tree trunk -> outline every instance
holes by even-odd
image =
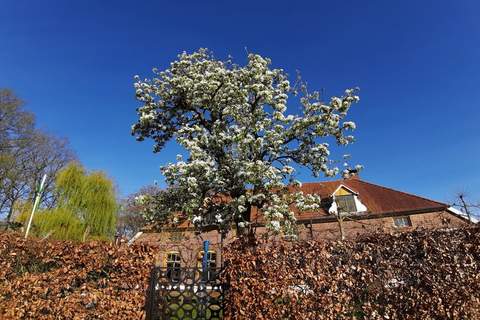
[[[256,231],[251,220],[251,215],[252,209],[251,205],[249,205],[243,217],[243,221],[237,221],[236,224],[236,234],[237,238],[238,238],[246,244],[244,245],[253,246],[256,244],[256,238],[255,231]],[[240,228],[239,225],[240,222],[248,222],[247,226],[243,228]]]
[[[343,219],[339,213],[337,216],[337,220],[339,225],[340,235],[341,237],[341,241],[344,241],[345,239],[344,229],[343,224]]]
[[[82,242],[85,242],[90,230],[90,228],[91,227],[87,226],[83,235]]]
[[[310,238],[312,241],[314,237],[313,232],[313,223],[311,218],[310,220],[309,229],[310,234]]]
[[[13,214],[14,207],[15,201],[12,201],[10,205],[8,213],[6,219],[7,223],[8,223],[12,222],[10,221]]]
[[[224,242],[225,234],[222,230],[221,232],[220,249],[220,268],[223,268],[223,253],[224,255],[223,246]]]
[[[468,206],[465,201],[463,195],[460,195],[459,197],[462,203],[462,205],[464,209],[464,210],[467,215],[469,222],[472,222],[471,217],[470,210],[469,212]]]

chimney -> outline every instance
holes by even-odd
[[[354,173],[350,175],[349,179],[354,180],[360,180],[360,175],[357,171],[357,173]]]
[[[345,180],[349,180],[347,179],[354,180],[360,180],[359,170],[357,169],[348,169],[344,177]]]

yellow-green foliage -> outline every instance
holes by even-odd
[[[58,208],[53,210],[48,210],[40,213],[37,217],[37,224],[42,234],[47,235],[50,233],[52,238],[67,240],[82,240],[85,228],[84,224],[78,218],[72,214],[72,212],[64,208]]]
[[[39,211],[34,218],[33,231],[40,236],[50,235],[51,238],[62,239],[81,240],[85,238],[94,239],[105,239],[113,236],[115,228],[117,206],[114,187],[112,181],[102,172],[87,173],[83,167],[77,163],[71,163],[57,175],[55,190],[58,198],[56,209]],[[24,209],[18,220],[24,223],[28,218],[29,212]]]
[[[80,165],[76,163],[72,163],[58,173],[56,180],[56,194],[57,192],[59,206],[75,210],[83,208],[83,195],[85,186],[85,180],[87,176],[85,169]]]
[[[64,208],[57,208],[57,209],[37,211],[34,215],[31,232],[40,237],[47,237],[63,240],[82,240],[85,230],[84,224],[70,211]],[[27,223],[31,212],[23,211],[16,220],[25,224]]]
[[[114,188],[112,182],[106,177],[104,173],[99,172],[95,172],[84,178],[84,184],[83,201],[85,208],[85,214],[84,216],[85,222],[90,228],[90,234],[99,236],[112,235],[115,229],[117,205],[114,192]]]

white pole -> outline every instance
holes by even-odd
[[[39,203],[43,190],[44,185],[46,180],[47,175],[45,173],[40,184],[34,203],[32,210],[27,227],[25,234],[25,240],[28,236],[29,230],[30,230],[34,214]]]

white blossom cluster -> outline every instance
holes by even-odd
[[[168,196],[170,211],[183,211],[197,227],[212,224],[227,228],[234,223],[239,227],[248,226],[251,207],[257,207],[262,211],[267,224],[272,230],[288,232],[292,230],[295,218],[291,210],[293,204],[302,210],[316,210],[320,203],[320,198],[300,192],[288,192],[288,187],[296,184],[294,164],[308,167],[316,177],[322,173],[329,177],[339,173],[339,169],[331,165],[328,139],[345,146],[355,140],[349,132],[356,128],[355,123],[345,120],[348,111],[353,103],[358,102],[357,89],[347,89],[342,97],[333,97],[327,102],[322,101],[318,92],[309,93],[303,84],[292,87],[285,72],[281,69],[273,69],[269,59],[256,54],[249,54],[247,65],[239,66],[229,60],[219,61],[205,48],[191,54],[183,53],[164,71],[153,70],[154,78],[141,80],[137,75],[135,83],[136,96],[142,105],[137,109],[139,120],[132,127],[132,132],[139,141],[151,137],[155,142],[154,152],[159,152],[170,139],[175,139],[190,154],[187,160],[177,157],[177,162],[161,167],[169,188],[174,189],[178,200]],[[298,96],[301,107],[299,114],[287,114],[287,103],[290,96]],[[149,219],[164,217],[164,211],[169,209],[157,199],[156,204],[160,206],[156,216],[154,208],[150,213]]]

